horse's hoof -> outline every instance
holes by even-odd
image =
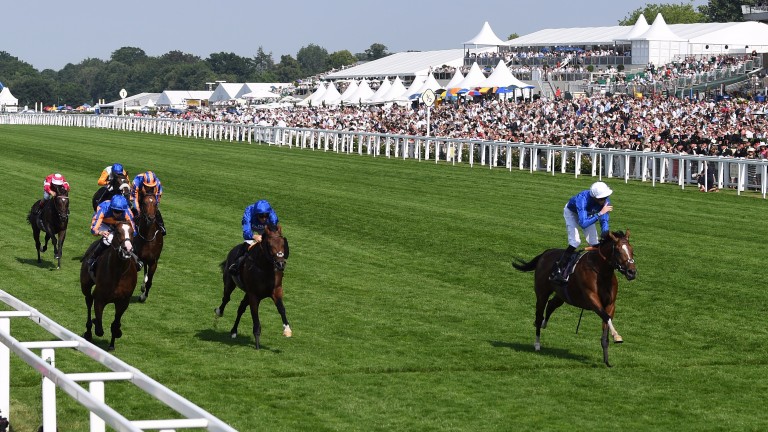
[[[115,347],[114,345],[110,345],[110,347],[109,345],[107,351],[115,351]]]
[[[538,342],[534,344],[535,351],[538,352],[541,350],[541,346]]]
[[[90,342],[92,341],[92,334],[89,332],[85,332],[82,337],[87,341]]]
[[[218,307],[214,309],[214,314],[215,312],[216,317],[222,317],[223,315],[223,314],[219,307]]]
[[[144,303],[145,302],[147,298],[145,294],[141,294],[138,299],[140,303]]]
[[[289,338],[292,337],[292,331],[290,327],[291,326],[284,326],[283,336],[284,334],[284,336]]]
[[[233,333],[231,333],[231,338],[234,339],[237,337],[237,333],[235,332]]]
[[[619,335],[618,335],[614,337],[614,342],[615,344],[619,344],[623,343],[623,338]]]

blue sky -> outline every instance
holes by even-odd
[[[374,43],[383,43],[390,52],[461,48],[463,42],[474,37],[486,20],[500,39],[505,39],[512,33],[523,35],[547,28],[612,26],[635,10],[649,3],[678,4],[683,1],[591,0],[522,0],[461,2],[453,0],[391,0],[384,2],[369,2],[364,0],[265,2],[250,0],[211,1],[193,0],[167,0],[123,2],[82,0],[60,1],[7,1],[3,5],[3,38],[0,49],[40,69],[60,70],[68,63],[76,64],[87,58],[109,59],[113,51],[126,46],[142,48],[149,56],[158,56],[173,50],[178,50],[205,58],[211,53],[230,52],[246,57],[253,57],[260,46],[278,62],[284,53],[295,57],[298,49],[313,43],[331,52],[346,49],[353,53],[362,52]],[[693,0],[693,6],[705,5],[707,0]]]

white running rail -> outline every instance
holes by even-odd
[[[0,300],[15,310],[0,311],[0,413],[13,423],[10,407],[10,351],[43,375],[42,389],[43,431],[57,431],[56,414],[56,387],[61,389],[90,411],[90,432],[105,432],[107,423],[113,430],[131,432],[149,430],[159,430],[163,432],[171,432],[177,429],[201,428],[214,432],[236,432],[236,430],[181,396],[129,365],[68,330],[4,291],[0,289]],[[175,410],[185,418],[179,419],[129,420],[104,403],[104,382],[116,380],[129,381],[154,398]],[[74,348],[112,371],[91,373],[64,373],[55,367],[55,352],[57,348]],[[14,318],[28,318],[60,340],[21,342],[11,336],[10,321]],[[89,391],[85,390],[78,382],[89,382]],[[41,355],[37,356],[32,349],[41,349]]]

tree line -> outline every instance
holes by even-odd
[[[11,89],[20,106],[31,106],[40,102],[46,105],[79,105],[86,103],[93,105],[101,99],[116,100],[121,89],[126,89],[129,95],[144,92],[158,93],[167,90],[207,89],[206,84],[217,80],[231,82],[291,82],[362,61],[376,60],[390,54],[384,44],[374,43],[362,53],[352,54],[348,49],[330,53],[324,48],[314,44],[310,44],[301,48],[294,57],[290,55],[282,55],[279,62],[275,63],[271,52],[267,53],[261,46],[253,57],[245,57],[229,52],[214,53],[205,58],[179,51],[172,51],[156,57],[148,56],[143,49],[135,47],[122,47],[113,52],[108,60],[89,58],[77,64],[69,63],[58,71],[47,69],[39,71],[31,65],[4,51],[0,51],[0,81]]]

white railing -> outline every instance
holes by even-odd
[[[10,355],[11,351],[36,370],[42,375],[42,407],[43,431],[57,431],[56,406],[56,387],[61,389],[90,411],[90,432],[104,432],[107,424],[116,431],[139,431],[150,430],[173,431],[177,429],[199,428],[219,432],[237,432],[233,428],[141,372],[66,329],[31,307],[0,289],[0,300],[15,310],[0,312],[0,412],[13,424],[13,413],[10,408]],[[165,404],[185,417],[180,419],[129,420],[104,403],[105,381],[130,381],[150,396]],[[111,372],[65,373],[55,367],[55,352],[57,348],[74,348],[110,370]],[[29,318],[59,340],[22,342],[11,336],[10,320],[14,318]],[[78,382],[89,382],[89,390],[85,390]],[[41,356],[36,355],[32,349],[41,349]]]
[[[528,170],[532,172],[544,172],[612,178],[657,183],[677,183],[681,188],[696,184],[696,175],[706,169],[715,168],[718,187],[732,187],[740,194],[749,189],[759,191],[765,200],[768,187],[767,160],[608,149],[543,144],[386,134],[350,131],[264,126],[249,124],[222,123],[143,117],[71,114],[0,114],[0,124],[66,126],[130,131],[222,141],[256,143],[379,157],[425,160],[455,164],[460,163],[498,168]],[[587,169],[590,174],[581,174]],[[591,170],[585,167],[591,163]]]

